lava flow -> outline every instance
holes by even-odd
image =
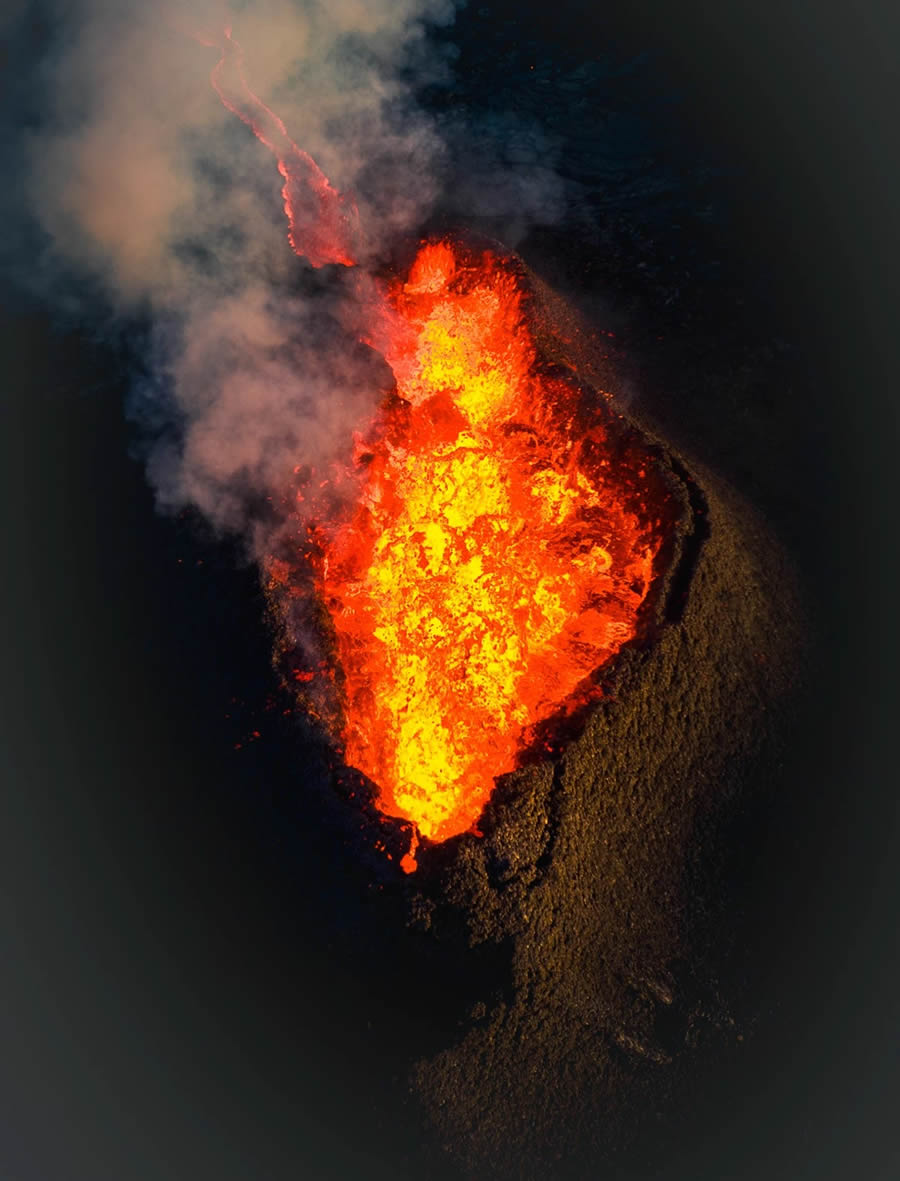
[[[381,812],[411,822],[414,839],[441,840],[474,828],[497,776],[513,769],[521,751],[538,740],[542,722],[572,714],[602,695],[595,674],[636,633],[639,611],[651,582],[661,531],[644,510],[646,470],[634,460],[624,481],[610,437],[615,415],[589,407],[578,383],[542,364],[529,326],[523,273],[511,259],[444,240],[423,243],[407,276],[373,287],[377,293],[365,339],[390,365],[396,384],[358,451],[356,498],[340,515],[304,527],[311,543],[287,562],[273,556],[267,564],[270,598],[286,624],[298,596],[296,571],[311,564],[314,592],[331,617],[333,660],[325,675],[341,699],[335,712],[319,711],[342,744],[346,761],[377,784]],[[229,36],[213,81],[220,96],[280,158],[292,247],[318,267],[329,261],[352,265],[349,208],[308,156],[295,147],[278,119],[248,90],[237,49]],[[305,685],[323,673],[294,669]],[[402,867],[416,867],[409,853]]]
[[[222,56],[212,72],[210,80],[223,105],[250,127],[254,134],[277,158],[279,171],[283,177],[282,198],[289,225],[288,238],[295,253],[308,259],[314,267],[336,262],[350,267],[355,264],[354,240],[357,236],[357,212],[352,202],[335,190],[312,158],[291,139],[281,119],[250,90],[245,75],[241,48],[227,27],[223,33]]]

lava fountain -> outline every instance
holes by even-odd
[[[413,848],[401,865],[411,871],[418,838],[437,842],[474,828],[498,776],[513,770],[524,751],[548,741],[548,726],[573,717],[602,695],[597,672],[636,634],[665,530],[647,506],[648,460],[622,445],[614,411],[562,369],[543,362],[529,324],[523,268],[512,257],[445,238],[422,243],[406,275],[374,279],[361,336],[389,365],[395,382],[374,423],[361,423],[351,502],[314,520],[292,559],[273,554],[266,564],[273,610],[286,621],[298,592],[297,566],[312,570],[312,592],[327,611],[331,658],[294,671],[305,704],[332,696],[332,706],[317,712],[342,747],[345,761],[377,784],[380,811],[412,825]],[[211,80],[223,103],[245,121],[278,158],[291,246],[314,265],[354,263],[355,212],[246,84],[239,47],[229,35]]]

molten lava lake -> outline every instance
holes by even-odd
[[[294,552],[280,550],[267,564],[269,594],[286,636],[286,676],[340,745],[345,761],[377,784],[380,811],[411,826],[412,848],[401,864],[412,871],[417,840],[436,842],[474,830],[497,777],[511,771],[529,753],[549,754],[603,694],[601,672],[624,646],[643,638],[655,580],[671,554],[664,542],[680,509],[653,446],[617,414],[608,396],[582,385],[572,370],[543,356],[534,332],[534,297],[524,266],[508,254],[444,238],[423,242],[406,274],[386,282],[367,339],[388,363],[395,381],[375,421],[357,439],[351,495],[338,511],[298,528]],[[299,597],[312,595],[320,606],[322,658],[312,663],[291,642]],[[313,570],[313,582],[302,591],[303,567]]]

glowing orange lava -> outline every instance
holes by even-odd
[[[377,784],[381,811],[412,823],[412,848],[400,864],[410,871],[419,836],[438,842],[475,826],[498,776],[513,769],[520,751],[537,740],[539,723],[575,712],[602,693],[593,674],[634,635],[661,538],[659,522],[647,522],[640,461],[622,479],[608,431],[612,417],[584,407],[578,384],[541,366],[528,322],[522,273],[507,259],[440,241],[422,245],[407,277],[366,296],[367,341],[391,366],[397,385],[376,426],[373,442],[358,456],[359,494],[346,516],[302,527],[312,545],[297,549],[296,562],[273,555],[266,564],[271,599],[288,622],[302,596],[291,571],[312,565],[316,594],[331,616],[342,677],[330,678],[323,660],[290,671],[304,702],[342,739],[346,761]],[[353,267],[359,233],[355,208],[291,139],[280,119],[248,88],[238,44],[226,29],[211,81],[223,104],[243,120],[278,159],[291,247],[314,266],[337,263]],[[339,686],[341,705],[320,707],[330,691]]]
[[[398,400],[385,414],[380,437],[366,456],[361,494],[353,513],[327,541],[316,584],[334,623],[345,688],[345,757],[380,787],[379,805],[386,814],[411,820],[421,835],[437,842],[471,828],[478,819],[498,775],[511,770],[536,723],[600,695],[590,675],[634,635],[637,612],[649,586],[657,542],[627,507],[604,454],[605,430],[599,424],[573,435],[580,393],[572,382],[540,374],[517,274],[490,253],[466,258],[447,241],[423,245],[406,281],[390,286],[379,347],[396,376]]]

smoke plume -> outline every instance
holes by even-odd
[[[253,505],[271,502],[306,465],[324,475],[348,459],[355,430],[370,417],[391,379],[377,356],[358,344],[372,271],[396,243],[420,227],[447,188],[448,159],[464,132],[458,119],[439,125],[416,100],[422,87],[447,85],[452,76],[452,49],[430,31],[455,19],[455,0],[169,0],[149,5],[117,0],[84,0],[52,9],[52,45],[40,65],[41,116],[24,137],[25,204],[43,233],[43,250],[31,267],[46,292],[62,273],[89,277],[115,315],[151,325],[129,409],[149,434],[148,470],[162,508],[196,505],[217,527],[247,535],[256,550],[264,541]],[[327,263],[318,271],[291,252],[276,156],[217,95],[211,79],[231,30],[241,48],[248,87],[281,119],[289,136],[358,212],[357,269]],[[484,145],[501,137],[495,129],[472,139],[473,212],[504,216],[519,234],[524,220],[552,209],[560,194],[544,162],[536,183],[489,165]]]

